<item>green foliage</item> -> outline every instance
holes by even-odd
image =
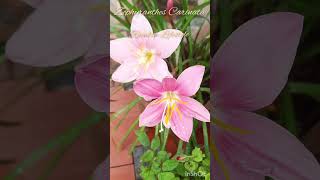
[[[152,140],[151,145],[151,149],[153,150],[157,150],[160,146],[160,140],[159,136],[157,136]]]
[[[150,141],[145,131],[136,131],[136,135],[138,140],[144,147],[148,147],[150,145]]]
[[[147,149],[142,155],[140,160],[142,164],[140,168],[140,175],[142,178],[147,180],[152,179],[170,179],[174,180],[181,179],[190,179],[188,178],[197,179],[201,179],[210,178],[210,160],[203,152],[200,148],[194,148],[191,153],[191,155],[180,154],[177,159],[177,155],[172,157],[171,154],[165,151],[159,150],[160,142],[158,142],[159,138],[158,136],[155,136],[152,141],[151,145],[146,147]],[[188,177],[193,175],[191,174],[193,173],[204,175],[200,177],[194,176],[196,177]],[[142,134],[142,132],[139,133]]]

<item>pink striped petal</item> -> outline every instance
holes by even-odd
[[[90,106],[97,111],[102,112],[109,112],[108,101],[109,103],[108,92],[108,88],[109,90],[108,84],[109,78],[108,80],[107,57],[93,57],[84,64],[79,65],[76,69],[75,80],[75,85],[78,92],[81,98]]]
[[[115,61],[119,63],[123,63],[124,61],[125,60],[132,57],[134,52],[136,51],[136,47],[135,47],[131,38],[121,38],[114,40],[110,41],[110,57]]]
[[[271,120],[256,114],[248,112],[233,110],[226,110],[224,111],[215,111],[217,118],[233,126],[253,132],[250,134],[238,134],[234,132],[233,133],[220,130],[213,130],[213,135],[216,142],[219,146],[223,156],[233,166],[243,171],[273,177],[274,179],[307,180],[317,180],[320,176],[320,168],[319,164],[315,158],[295,136],[291,135],[288,131],[271,121]]]
[[[174,112],[170,121],[170,127],[171,129],[174,133],[176,135],[182,140],[188,143],[191,136],[193,128],[193,121],[192,117],[186,116],[183,114],[182,113],[180,118],[180,115],[176,112]]]
[[[105,14],[104,12],[94,11],[93,8],[96,5],[97,1],[86,0],[72,1],[50,0],[48,1],[43,1],[39,7],[35,11],[21,26],[19,30],[15,32],[6,45],[6,55],[11,61],[34,66],[53,66],[63,64],[73,60],[85,54],[85,53],[93,42],[101,25],[106,25]]]
[[[177,91],[178,91],[180,95],[187,96],[192,96],[196,94],[196,93],[199,89],[201,84],[205,69],[205,67],[200,65],[195,65],[197,66],[192,66],[184,70],[177,79],[178,87]]]
[[[157,51],[158,52],[160,53],[160,57],[164,59],[169,57],[178,47],[183,37],[183,33],[181,31],[174,29],[166,29],[155,34],[154,43],[154,45]]]
[[[153,31],[151,26],[149,22],[146,17],[141,14],[137,14],[133,16],[131,24],[131,36],[135,38],[150,36],[153,36]]]
[[[183,102],[184,102],[183,104],[179,104],[179,106],[181,109],[181,111],[189,116],[204,122],[210,122],[210,114],[208,110],[199,102],[192,98],[186,97],[180,97]]]
[[[162,103],[158,104],[155,104],[151,102],[152,103],[148,104],[144,111],[140,114],[139,124],[140,128],[142,126],[152,127],[158,125],[161,121],[162,115],[164,111],[164,106]]]
[[[172,91],[176,90],[177,82],[176,84],[176,79],[172,78],[164,78],[162,81],[163,90],[166,91]]]
[[[137,95],[141,96],[142,97],[147,101],[158,98],[160,97],[163,90],[162,89],[162,83],[154,79],[141,79],[143,80],[138,80],[134,82],[133,89]]]
[[[233,108],[240,108],[246,110],[256,110],[272,103],[274,99],[278,96],[280,92],[286,83],[295,56],[303,25],[303,17],[293,13],[279,12],[261,16],[251,20],[238,28],[224,43],[212,59],[212,71],[213,75],[211,79],[211,86],[216,106],[223,106]]]
[[[123,83],[127,83],[132,81],[136,79],[139,75],[140,74],[138,65],[133,61],[129,62],[127,62],[120,65],[112,75],[112,80],[118,82]]]

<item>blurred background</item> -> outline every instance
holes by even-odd
[[[25,19],[36,10],[24,2],[19,0],[1,0],[0,3],[0,179],[15,179],[28,180],[43,179],[54,180],[75,179],[80,180],[89,179],[98,165],[107,157],[107,140],[108,134],[103,115],[97,115],[79,96],[74,87],[74,68],[75,62],[51,68],[36,68],[15,63],[6,58],[4,54],[6,42],[25,20]]]
[[[264,114],[283,126],[300,139],[315,156],[320,160],[320,145],[319,141],[320,135],[320,48],[320,42],[318,34],[320,27],[319,21],[320,19],[320,1],[314,0],[304,1],[296,0],[221,0],[212,3],[212,8],[215,11],[212,16],[211,33],[213,33],[211,45],[212,49],[211,53],[214,54],[228,36],[238,27],[247,21],[260,15],[278,11],[286,11],[299,13],[304,16],[304,27],[297,54],[289,78],[287,86],[273,104],[258,112]]]

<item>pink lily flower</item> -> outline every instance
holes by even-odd
[[[286,84],[289,72],[293,63],[303,26],[303,17],[297,14],[280,12],[261,16],[251,20],[238,28],[224,43],[212,59],[212,71],[211,86],[213,110],[213,122],[211,127],[212,173],[213,179],[222,180],[264,180],[266,175],[276,180],[316,180],[320,178],[320,166],[314,157],[297,138],[283,128],[267,118],[251,112],[271,104]]]
[[[75,82],[76,88],[82,99],[89,105],[97,111],[109,112],[107,95],[108,89],[108,81],[109,83],[107,61],[109,51],[106,46],[107,19],[107,15],[101,7],[104,7],[104,2],[100,0],[97,1],[87,0],[65,1],[61,0],[26,0],[24,1],[36,9],[25,21],[17,31],[12,36],[6,44],[6,55],[11,61],[28,65],[40,67],[47,67],[61,65],[83,56],[83,62],[75,68]]]
[[[141,14],[135,14],[132,20],[131,29],[131,38],[122,38],[110,41],[110,57],[117,62],[121,64],[119,68],[112,74],[112,80],[117,82],[126,83],[137,79],[152,78],[160,81],[167,76],[171,76],[166,63],[164,59],[169,57],[177,48],[181,41],[183,34],[181,31],[173,29],[167,29],[154,34],[151,26],[147,19]]]
[[[193,118],[206,122],[210,122],[210,113],[202,104],[190,97],[194,95],[200,87],[205,70],[204,66],[197,65],[188,68],[183,71],[177,79],[169,77],[164,78],[161,82],[154,79],[144,79],[135,81],[133,88],[136,94],[144,98],[146,101],[155,100],[150,103],[142,113],[139,120],[139,126],[143,126],[152,127],[157,125],[160,123],[161,131],[163,131],[162,124],[167,128],[171,128],[174,133],[182,140],[188,142],[193,129]]]

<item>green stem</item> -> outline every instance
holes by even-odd
[[[159,125],[157,125],[155,131],[155,136],[157,136],[159,132]]]
[[[194,146],[194,147],[198,147],[198,145],[195,134],[195,128],[192,133],[192,142]]]
[[[183,149],[183,143],[185,143],[181,140],[179,140],[178,148],[177,151],[176,155],[179,155],[183,153],[182,151],[183,151],[182,147]]]
[[[187,143],[186,148],[186,154],[189,155],[190,155],[191,151],[191,143],[189,143],[191,142]]]
[[[168,128],[164,128],[163,138],[163,142],[161,150],[165,150],[166,145],[168,136],[169,134],[169,129]]]
[[[209,147],[208,134],[206,122],[202,122],[203,131],[204,141],[205,148],[205,152],[208,158],[210,155]]]

